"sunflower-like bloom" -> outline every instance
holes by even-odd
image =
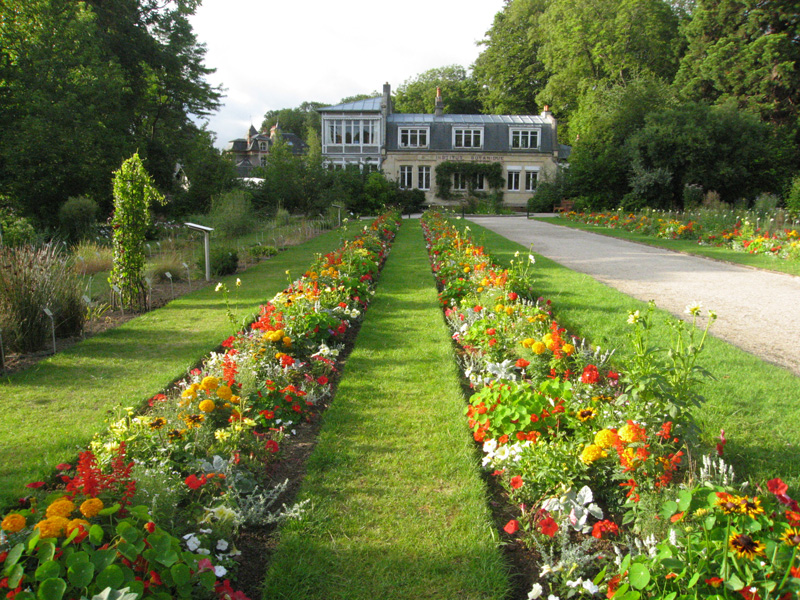
[[[740,512],[754,518],[758,515],[764,513],[764,509],[761,506],[761,501],[759,497],[754,497],[751,499],[745,496],[737,498],[739,500],[741,507]]]
[[[597,410],[591,407],[586,407],[577,411],[576,416],[581,422],[585,422],[594,418],[597,416]]]
[[[165,418],[159,417],[155,417],[149,424],[150,429],[155,430],[159,430],[163,428],[167,422]]]
[[[188,428],[193,428],[200,427],[206,418],[201,414],[194,414],[186,417],[184,420]]]
[[[765,556],[765,545],[755,540],[747,534],[741,534],[734,532],[729,536],[729,546],[734,552],[738,558],[745,558],[752,560],[757,556]]]
[[[800,545],[800,528],[787,527],[780,539],[786,544],[791,547],[794,547]]]

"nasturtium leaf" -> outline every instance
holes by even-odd
[[[34,576],[36,581],[41,581],[52,578],[58,578],[61,574],[61,566],[59,562],[51,560],[48,560],[40,564],[36,570]]]
[[[690,588],[694,587],[699,579],[701,574],[700,572],[696,572],[691,578],[688,583],[686,587]]]
[[[15,566],[22,554],[24,550],[24,545],[20,543],[12,548],[8,553],[5,560],[3,574],[8,575],[13,567]]]
[[[689,490],[681,490],[678,495],[678,507],[679,511],[684,511],[688,510],[691,504],[692,498],[692,492]]]
[[[116,558],[116,550],[110,547],[109,549],[97,550],[91,555],[91,561],[94,566],[96,571],[100,572],[104,570],[113,563]]]
[[[24,570],[22,565],[17,564],[12,567],[8,573],[8,588],[13,589],[17,587],[21,581],[24,575]]]
[[[15,600],[36,600],[36,597],[34,593],[30,591],[22,591],[18,593],[17,593],[15,597]]]
[[[102,589],[105,588],[118,589],[124,582],[124,576],[121,568],[116,565],[110,565],[100,572],[97,577],[95,582],[98,588]]]
[[[72,553],[65,561],[65,565],[69,568],[77,564],[89,562],[89,555],[83,551]]]
[[[96,545],[100,545],[102,541],[104,536],[104,532],[101,526],[94,524],[89,528],[89,538],[92,543]]]
[[[98,512],[99,515],[104,516],[108,516],[116,513],[121,509],[121,505],[118,503],[103,509]]]
[[[150,521],[152,520],[149,512],[146,506],[140,505],[129,509],[130,514],[138,519],[142,521]]]
[[[38,600],[61,600],[66,590],[67,586],[66,582],[62,579],[58,578],[52,578],[43,581],[40,585],[37,594]]]
[[[739,577],[735,574],[731,574],[728,578],[724,583],[725,587],[734,591],[738,591],[744,588],[744,584]]]
[[[174,583],[178,586],[188,584],[191,579],[191,575],[189,567],[186,564],[181,563],[173,565],[169,570]]]
[[[69,581],[74,587],[79,588],[87,587],[94,577],[95,569],[94,565],[90,562],[86,562],[77,564],[69,568],[67,573]]]
[[[636,563],[631,565],[628,578],[632,586],[633,587],[638,590],[644,589],[650,581],[651,577],[650,573],[646,565],[640,563]]]
[[[707,517],[706,517],[704,521],[704,528],[708,531],[712,531],[714,528],[717,520],[715,515],[711,515]]]
[[[55,545],[50,542],[43,542],[37,550],[37,557],[40,563],[52,560],[55,554]]]

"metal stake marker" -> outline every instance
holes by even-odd
[[[92,303],[90,298],[88,296],[84,294],[82,297],[83,302],[86,304],[87,309],[91,307]],[[85,321],[82,327],[81,333],[82,339],[85,339]]]
[[[191,291],[191,276],[190,269],[187,263],[183,261],[182,265],[186,271],[187,273],[187,280],[189,287],[189,291]]]
[[[124,307],[122,295],[122,291],[119,286],[115,285],[112,285],[112,290],[118,295],[119,299],[120,308],[123,317],[125,316],[124,309]]]
[[[56,340],[55,331],[54,316],[49,308],[44,308],[43,311],[47,315],[51,322],[52,339],[53,347],[53,354],[57,353],[56,352]]]
[[[152,279],[148,277],[145,277],[145,281],[148,289],[146,299],[148,310],[152,310]]]
[[[167,271],[163,274],[169,279],[171,288],[171,298],[173,299],[175,298],[174,289],[173,278],[171,273]]]

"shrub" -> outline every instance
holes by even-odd
[[[255,221],[255,217],[250,196],[247,192],[236,190],[212,198],[209,219],[216,233],[224,237],[235,237],[243,235],[252,231]]]
[[[236,272],[238,265],[238,253],[235,248],[217,247],[212,247],[210,251],[210,270],[212,275],[221,276],[231,274]],[[204,268],[202,260],[199,267]]]
[[[27,246],[16,248],[0,248],[0,323],[4,336],[4,342],[13,350],[24,352],[36,351],[45,346],[51,334],[50,320],[43,310],[47,307],[54,315],[57,336],[69,336],[79,334],[83,326],[86,312],[82,302],[82,287],[80,278],[70,269],[66,268],[66,256],[56,247],[51,245],[38,248]]]
[[[278,249],[274,246],[268,245],[255,245],[248,248],[248,254],[253,258],[267,258],[275,255],[278,253]]]
[[[67,241],[71,243],[76,243],[93,235],[97,217],[98,209],[97,203],[93,200],[85,196],[71,197],[60,207],[58,216],[59,220],[59,227],[62,234]]]
[[[280,227],[284,227],[289,225],[291,221],[291,216],[288,210],[282,208],[278,208],[275,217],[275,222],[276,226]]]
[[[0,232],[2,239],[2,245],[13,247],[19,246],[33,242],[36,236],[35,229],[28,220],[16,214],[13,209],[0,207]]]
[[[185,262],[181,256],[173,252],[165,252],[156,257],[152,264],[147,270],[148,276],[154,281],[164,282],[169,280],[165,273],[170,273],[174,282],[183,281],[187,280],[187,269],[183,266]]]
[[[82,275],[91,275],[105,271],[110,271],[113,266],[113,254],[111,248],[106,246],[102,246],[94,242],[83,241],[72,249],[72,263],[74,271]]]
[[[792,213],[796,214],[800,213],[800,175],[798,175],[793,178],[791,187],[786,198],[786,206]]]

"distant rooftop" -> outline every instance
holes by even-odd
[[[394,113],[388,117],[388,122],[402,124],[429,124],[435,122],[457,124],[499,124],[522,125],[541,125],[549,122],[540,115],[495,115],[473,114],[445,114],[437,117],[431,114]]]
[[[340,104],[319,109],[320,111],[343,112],[361,112],[380,111],[381,105],[382,97],[378,96],[373,98]]]

